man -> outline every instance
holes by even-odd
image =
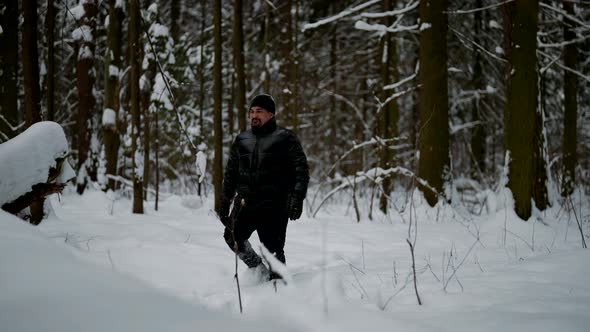
[[[261,242],[280,262],[285,263],[284,247],[288,220],[296,220],[300,218],[309,180],[309,169],[306,156],[296,135],[290,130],[277,126],[275,116],[275,102],[269,94],[256,95],[251,103],[248,114],[252,129],[240,133],[233,142],[225,171],[221,199],[217,213],[225,226],[224,238],[232,250],[237,242],[238,256],[248,267],[259,270],[263,278],[271,279],[280,278],[280,275],[268,270],[250,244],[248,240],[255,230]],[[234,226],[229,219],[229,212],[232,199],[236,205],[244,202]]]

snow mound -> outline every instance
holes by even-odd
[[[85,262],[71,253],[66,244],[57,243],[44,237],[40,230],[25,223],[10,214],[0,211],[0,288],[0,325],[4,331],[129,331],[155,332],[168,331],[293,331],[273,323],[258,324],[236,319],[228,314],[213,311],[162,293],[116,271],[116,264],[110,270]]]
[[[56,159],[65,157],[68,152],[68,143],[62,128],[58,123],[48,121],[35,123],[21,134],[0,145],[0,205],[9,202],[30,191],[33,185],[47,182],[50,167],[56,167]],[[75,176],[74,172],[66,160],[63,165],[61,174],[58,181],[63,183]]]

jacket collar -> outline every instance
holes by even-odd
[[[258,128],[252,128],[252,131],[254,135],[259,136],[263,136],[271,133],[275,131],[277,127],[276,120],[275,116],[267,122],[262,126]]]

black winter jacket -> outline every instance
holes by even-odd
[[[284,207],[288,196],[295,195],[298,199],[303,200],[306,194],[309,180],[309,169],[306,156],[296,135],[290,130],[277,126],[275,118],[273,118],[259,128],[242,132],[235,139],[232,145],[223,180],[222,200],[229,201],[233,198],[236,192],[246,199],[248,206],[278,208]]]

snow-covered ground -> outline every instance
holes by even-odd
[[[131,215],[130,202],[124,199],[113,202],[103,192],[89,191],[83,196],[68,194],[52,197],[53,214],[38,227],[30,226],[0,211],[0,326],[3,331],[266,331],[360,331],[364,329],[407,331],[590,331],[590,251],[583,249],[574,216],[556,206],[524,223],[503,207],[477,218],[447,206],[436,209],[424,208],[419,199],[414,208],[387,218],[381,215],[355,223],[353,210],[346,205],[329,205],[314,219],[307,217],[289,224],[285,253],[292,282],[275,290],[271,284],[258,285],[241,262],[239,268],[244,314],[240,315],[234,276],[234,256],[223,241],[221,224],[215,218],[210,201],[199,202],[198,198],[172,196],[162,202],[157,213],[149,203],[145,215]],[[416,253],[417,285],[423,305],[419,307],[414,291],[408,237],[409,211],[417,222]],[[588,219],[588,209],[585,205],[581,217]],[[259,247],[255,234],[252,245]]]

